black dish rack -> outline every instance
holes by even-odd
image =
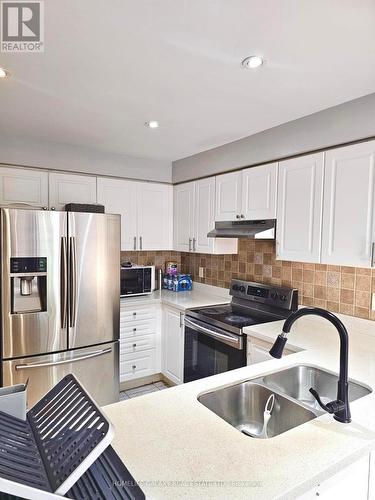
[[[25,421],[0,411],[0,499],[15,498],[34,498],[37,493],[47,492],[77,500],[139,500],[146,498],[143,493],[111,446],[113,431],[112,426],[80,385],[73,375],[67,375],[44,397],[29,411]]]

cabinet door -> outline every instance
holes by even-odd
[[[315,498],[326,500],[338,499],[343,500],[373,500],[371,489],[371,471],[369,480],[369,455],[365,455],[352,464],[346,467],[331,477],[316,486],[304,494],[298,497],[298,500],[309,500]]]
[[[168,379],[177,384],[183,383],[184,351],[184,336],[183,313],[175,309],[165,308],[163,312],[163,326],[162,330],[163,338],[163,344],[162,367],[163,373]]]
[[[241,215],[241,188],[242,172],[240,171],[216,176],[216,206],[215,221],[231,221],[239,219]]]
[[[107,213],[121,214],[121,250],[137,250],[137,215],[136,198],[137,182],[115,179],[98,178],[97,183],[98,203],[103,204]]]
[[[48,208],[48,173],[46,172],[28,169],[22,169],[7,167],[0,167],[0,205],[5,206],[17,206],[24,208]]]
[[[213,229],[215,224],[214,218],[215,204],[215,178],[211,177],[196,182],[195,189],[195,216],[193,242],[193,250],[202,253],[213,253],[214,241],[216,240],[207,237],[207,233]]]
[[[138,183],[137,194],[137,208],[138,240],[139,250],[171,250],[173,246],[173,213],[172,209],[173,203],[173,189],[171,185],[152,183]]]
[[[322,251],[322,262],[327,263],[364,267],[371,265],[371,250],[374,239],[374,185],[375,163],[375,141],[371,141],[331,150],[326,153],[325,172],[324,207]]]
[[[318,153],[280,162],[279,167],[278,196],[277,225],[277,244],[276,253],[278,259],[309,262],[320,262],[322,205],[324,164],[324,153]]]
[[[272,164],[246,169],[242,171],[242,209],[241,214],[244,214],[246,220],[276,219],[276,193],[278,164],[273,162]]]
[[[64,210],[65,205],[69,203],[80,203],[95,204],[97,200],[96,185],[96,177],[59,173],[49,173],[49,204],[50,208],[58,210]]]
[[[175,250],[186,252],[192,251],[192,241],[194,229],[193,227],[194,223],[195,186],[194,181],[189,183],[181,184],[174,187],[174,244]]]

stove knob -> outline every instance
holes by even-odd
[[[285,295],[280,295],[280,297],[279,297],[281,301],[286,301],[287,300],[287,296]]]
[[[273,300],[277,300],[278,298],[278,296],[277,292],[272,292],[271,295],[271,297]]]
[[[246,291],[245,285],[244,287],[243,285],[239,287],[239,291],[243,293]]]
[[[235,291],[239,290],[239,286],[236,284],[235,283],[232,287],[233,290]]]

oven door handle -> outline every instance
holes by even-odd
[[[184,321],[186,325],[213,338],[229,345],[241,351],[243,347],[243,341],[242,337],[234,336],[217,332],[204,327],[201,325],[196,323],[189,318],[185,317]]]

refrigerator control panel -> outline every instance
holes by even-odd
[[[10,272],[14,274],[31,273],[45,273],[47,270],[47,257],[31,257],[21,258],[17,257],[10,259]]]

